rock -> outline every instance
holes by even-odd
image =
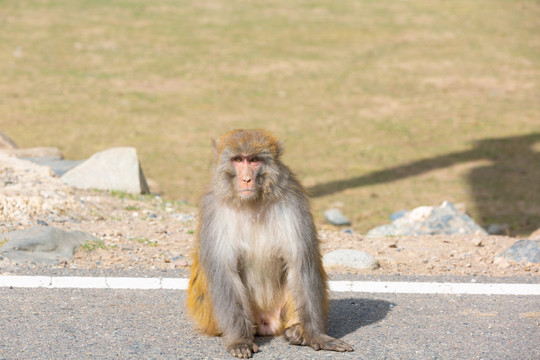
[[[340,226],[343,225],[351,225],[351,223],[349,219],[345,217],[339,209],[335,208],[324,211],[324,215],[325,219],[331,224]]]
[[[186,222],[191,220],[194,219],[194,216],[184,213],[173,213],[169,215],[170,217],[180,221],[181,222]]]
[[[389,217],[391,221],[394,221],[404,216],[407,212],[407,210],[400,210],[396,212],[395,212],[389,216],[391,217]]]
[[[497,224],[496,223],[489,225],[489,226],[487,230],[488,234],[493,235],[506,235],[508,231],[509,227],[507,224]]]
[[[61,151],[57,148],[51,147],[37,147],[33,148],[28,148],[18,149],[20,148],[12,149],[4,149],[0,150],[2,153],[20,158],[48,157],[56,157],[62,159],[63,155]]]
[[[18,148],[14,141],[1,131],[0,132],[0,149],[14,149]]]
[[[326,266],[345,266],[357,269],[375,269],[379,267],[377,260],[370,254],[362,251],[345,249],[340,249],[329,253],[323,256],[323,264]]]
[[[486,231],[478,225],[466,214],[460,214],[458,210],[449,202],[445,201],[440,207],[421,206],[407,212],[402,216],[396,219],[390,224],[379,226],[369,231],[365,236],[412,236],[435,235],[461,235],[474,234],[487,235]]]
[[[508,249],[502,254],[503,258],[519,262],[525,262],[540,263],[540,240],[529,240],[523,239],[516,242]]]
[[[496,256],[493,262],[493,263],[499,267],[499,268],[506,269],[510,268],[512,265],[509,260],[501,256]]]
[[[472,238],[470,241],[471,244],[477,247],[479,247],[483,246],[483,242],[481,237],[474,237],[476,238]]]
[[[76,221],[81,218],[90,216],[90,211],[72,189],[60,180],[60,178],[51,176],[50,168],[38,165],[22,159],[0,153],[0,232],[16,229],[29,227],[35,225],[37,220],[52,221]]]
[[[50,156],[45,156],[43,157],[37,157],[21,158],[24,160],[30,161],[36,164],[50,167],[53,172],[58,176],[62,176],[68,171],[84,162],[85,161],[79,160],[66,160],[58,157]]]
[[[136,149],[131,147],[126,147],[122,148],[115,148],[96,153],[91,158],[65,173],[61,178],[65,183],[76,188],[110,190],[124,191],[130,193],[148,193],[149,189],[137,156]]]
[[[56,264],[62,261],[72,259],[73,254],[78,247],[88,241],[98,239],[90,234],[79,231],[69,231],[47,226],[35,226],[28,229],[15,231],[1,234],[0,239],[4,239],[8,242],[0,248],[0,254],[5,257],[13,261],[22,262],[27,262],[41,264]]]

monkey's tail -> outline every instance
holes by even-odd
[[[191,315],[197,323],[198,327],[205,333],[209,335],[217,336],[221,335],[216,323],[213,311],[213,307],[209,296],[206,277],[199,264],[198,252],[195,252],[193,258],[193,264],[191,270],[191,274],[188,291],[187,306]]]

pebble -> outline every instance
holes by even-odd
[[[362,251],[346,249],[339,249],[324,255],[323,258],[323,264],[326,266],[345,266],[357,269],[375,269],[379,267],[377,260],[370,254]]]
[[[493,235],[506,235],[508,231],[509,227],[508,224],[497,224],[496,223],[489,225],[489,226],[487,230],[488,234]]]
[[[193,219],[195,217],[191,215],[184,213],[174,213],[169,215],[170,217],[175,219],[181,222],[186,222]]]
[[[335,208],[324,211],[324,216],[327,222],[334,225],[341,226],[347,226],[351,225],[351,223],[349,219],[343,215],[343,214],[339,209]]]

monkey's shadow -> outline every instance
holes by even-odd
[[[395,304],[387,301],[350,297],[352,298],[339,299],[331,300],[330,305],[327,327],[327,334],[336,338],[340,338],[355,331],[363,326],[367,326],[380,321],[386,317]],[[273,338],[265,337],[256,337],[256,343],[260,345],[270,342]]]
[[[339,338],[355,331],[361,327],[370,325],[384,319],[395,305],[390,302],[382,300],[376,300],[352,297],[350,298],[331,300],[327,330],[328,335]]]

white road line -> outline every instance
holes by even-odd
[[[478,283],[462,283],[404,282],[364,281],[329,281],[330,291],[341,292],[377,293],[424,294],[459,294],[482,295],[540,295],[540,284]],[[132,289],[155,290],[159,289],[178,290],[187,290],[189,280],[184,278],[141,278],[119,277],[90,277],[54,276],[17,276],[5,275],[0,277],[0,287],[25,288],[46,288],[50,289],[65,288],[94,289]]]

